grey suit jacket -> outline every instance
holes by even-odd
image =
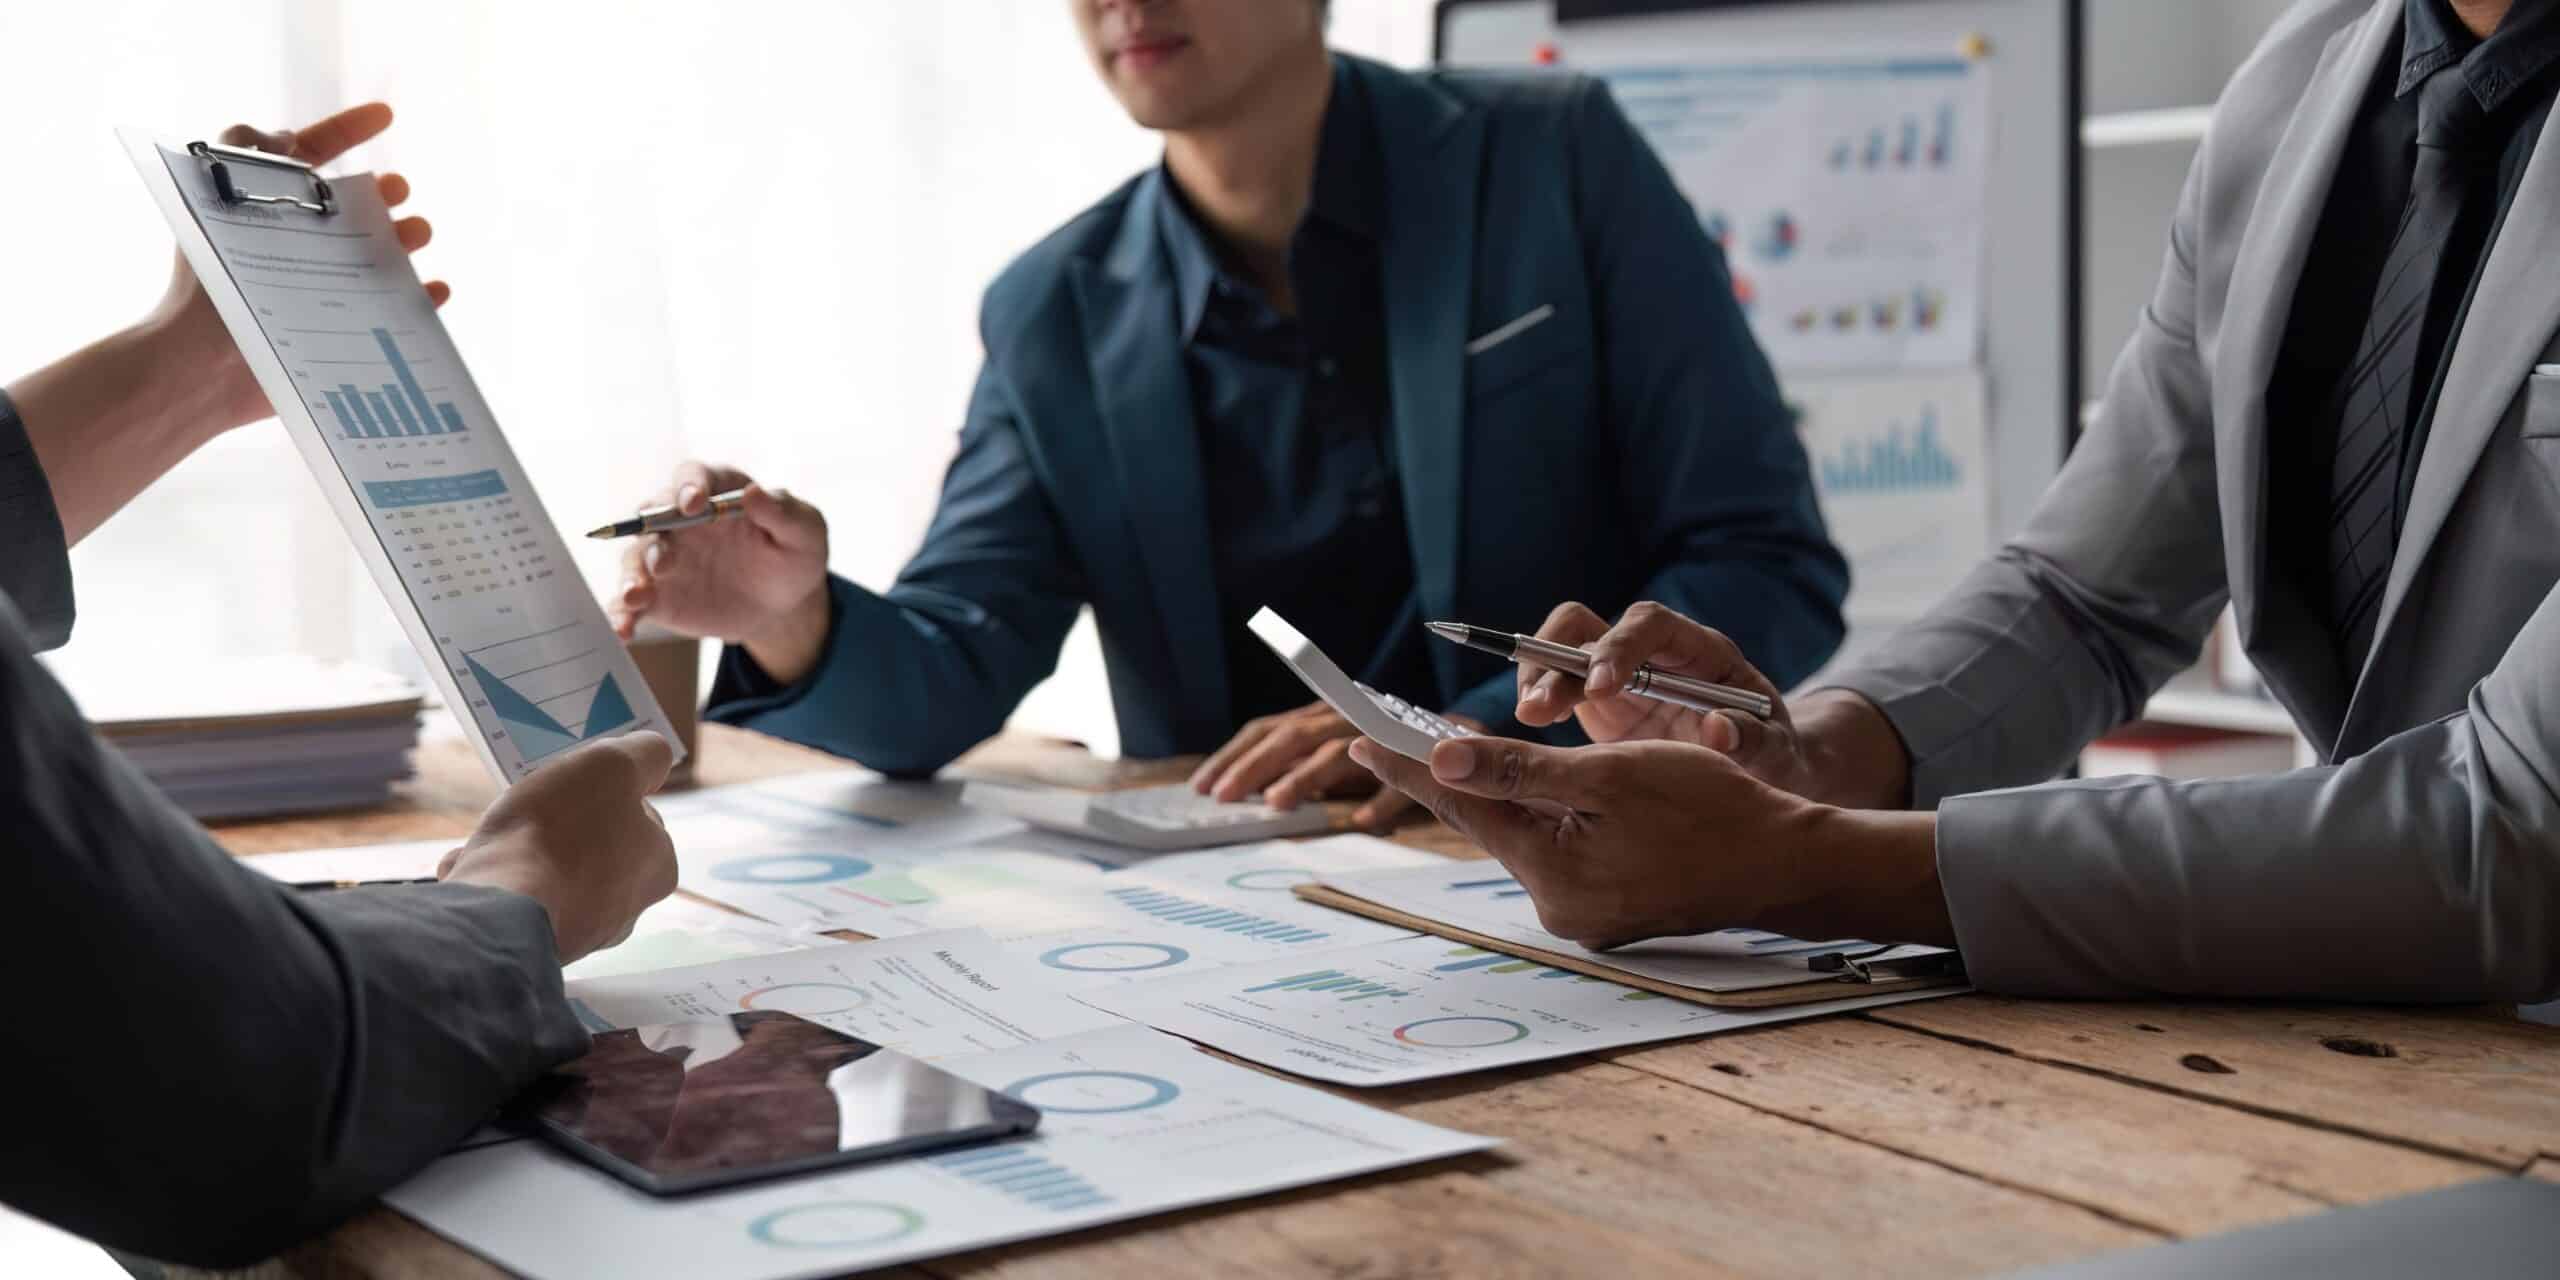
[[[58,640],[70,627],[69,569],[58,518],[22,432],[0,396],[0,907],[0,969],[20,987],[0,1047],[0,1095],[10,1110],[0,1152],[0,1201],[106,1245],[161,1259],[213,1266],[246,1265],[338,1220],[451,1146],[543,1068],[582,1051],[589,1040],[565,1002],[549,922],[539,904],[514,893],[459,884],[299,895],[242,867],[89,731],[70,699],[34,658],[30,635]]]
[[[2155,295],[2112,373],[2100,413],[2026,528],[1924,620],[1835,681],[1876,701],[1902,734],[1914,762],[1914,804],[1939,809],[1938,864],[1970,972],[1986,989],[2081,996],[2162,992],[2429,1001],[2532,1000],[2560,991],[2560,541],[2560,379],[2535,372],[2560,354],[2560,127],[2543,132],[2454,346],[2368,662],[2350,685],[2337,675],[2322,628],[2293,583],[2270,579],[2265,497],[2270,435],[2265,391],[2320,212],[2360,95],[2380,61],[2397,53],[2402,0],[2306,0],[2283,18],[2228,85],[2188,179]],[[2277,776],[2180,783],[2144,778],[2046,784],[2088,740],[2137,714],[2149,694],[2192,660],[2227,598],[2251,658],[2329,764]]]

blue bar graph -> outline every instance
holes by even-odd
[[[397,346],[391,333],[387,329],[375,328],[372,333],[386,360],[393,370],[400,387],[407,395],[409,405],[414,407],[417,417],[423,422],[433,423],[438,418],[435,409],[420,386],[406,359]]]
[[[1349,975],[1338,970],[1326,969],[1275,980],[1243,989],[1249,993],[1290,990],[1337,994],[1339,999],[1348,1002],[1377,998],[1400,998],[1413,992]]]
[[[1026,1145],[1012,1144],[1003,1146],[974,1148],[948,1154],[923,1157],[923,1163],[1035,1208],[1063,1212],[1112,1204],[1114,1200],[1089,1182]]]
[[[390,329],[376,328],[360,332],[369,335],[393,377],[373,390],[364,390],[349,382],[323,394],[344,435],[350,439],[400,438],[465,433],[469,426],[454,403],[431,400]],[[356,330],[346,336],[360,336]]]
[[[374,419],[378,428],[378,434],[385,437],[393,437],[402,434],[399,425],[382,393],[377,391],[362,392],[362,399],[371,405]]]
[[[327,390],[323,393],[345,436],[351,439],[369,438],[375,434],[371,426],[371,421],[359,397],[350,398],[354,388],[349,387],[341,390]]]
[[[1907,441],[1903,427],[1898,423],[1888,428],[1883,439],[1844,440],[1835,454],[1820,460],[1821,487],[1827,492],[1875,494],[1953,488],[1961,481],[1961,467],[1940,441],[1933,409],[1923,409],[1916,430]]]
[[[386,399],[396,414],[405,435],[414,436],[425,434],[422,425],[412,414],[408,403],[403,399],[399,388],[391,384],[384,384],[380,399]]]
[[[341,384],[339,394],[347,402],[350,414],[365,437],[379,437],[389,434],[387,424],[379,422],[368,410],[361,392],[351,384]]]
[[[1138,911],[1171,923],[1239,934],[1273,942],[1293,944],[1317,940],[1330,936],[1324,931],[1308,929],[1245,911],[1209,904],[1159,891],[1134,887],[1109,891],[1109,896]]]

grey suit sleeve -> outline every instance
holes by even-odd
[[[74,601],[67,543],[48,481],[14,406],[6,394],[0,392],[0,591],[11,598],[19,608],[36,649],[56,648],[67,640],[74,617]]]
[[[2342,764],[2261,777],[2182,782],[2142,778],[2049,784],[1949,799],[1939,810],[1938,864],[1970,975],[1982,988],[2020,995],[2109,996],[2160,993],[2354,1000],[2538,1003],[2560,993],[2560,655],[2560,595],[2547,597],[2461,713],[2405,731]]]
[[[514,893],[459,884],[299,895],[242,867],[87,730],[71,700],[32,657],[15,608],[0,594],[0,826],[9,844],[0,864],[0,968],[23,985],[0,1064],[0,1097],[10,1101],[9,1141],[0,1144],[0,1201],[106,1245],[165,1260],[212,1266],[244,1265],[335,1223],[451,1146],[544,1068],[584,1050],[588,1038],[565,1002],[549,922],[539,904]]]
[[[2155,294],[2112,372],[2102,409],[2024,529],[1925,617],[1828,681],[1875,701],[1899,731],[1912,759],[1913,806],[1932,809],[1945,796],[2056,777],[2088,741],[2134,717],[2152,692],[2194,661],[2227,595],[2208,379],[2198,352],[2194,229],[2204,157],[2190,173]]]

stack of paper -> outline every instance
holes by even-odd
[[[411,775],[410,754],[417,741],[421,691],[406,680],[358,665],[287,656],[249,659],[211,659],[158,666],[57,661],[52,664],[100,733],[186,811],[201,820],[376,806],[388,800],[392,784]]]

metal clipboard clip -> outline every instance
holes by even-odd
[[[1805,964],[1811,972],[1839,975],[1840,981],[1862,983],[1940,976],[1961,970],[1960,954],[1950,951],[1893,959],[1880,958],[1902,948],[1900,944],[1882,944],[1865,951],[1828,953],[1809,957]]]
[[[228,205],[251,204],[294,207],[318,216],[329,216],[335,212],[334,194],[330,185],[310,164],[289,157],[215,143],[198,141],[188,144],[188,153],[203,163],[219,197]],[[274,169],[289,173],[308,185],[310,196],[261,194],[240,189],[231,171],[234,164]]]

